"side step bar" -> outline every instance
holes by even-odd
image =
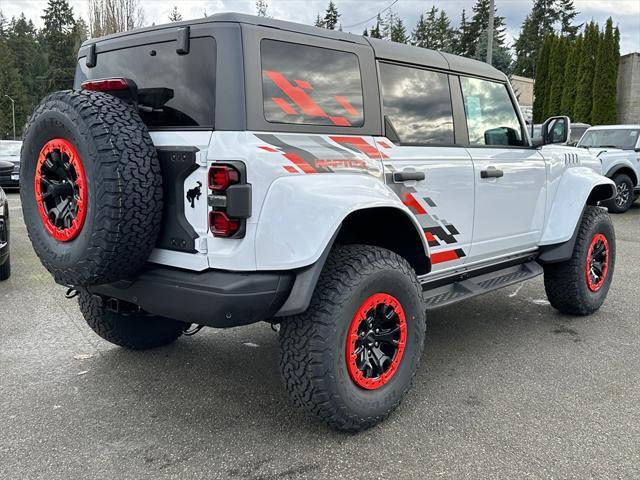
[[[464,279],[446,285],[431,289],[426,284],[423,295],[426,308],[431,309],[437,308],[455,303],[482,294],[533,278],[543,273],[543,268],[535,261],[529,261],[529,262],[505,268],[495,271]]]

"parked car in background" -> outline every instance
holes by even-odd
[[[8,279],[10,275],[9,235],[9,210],[7,198],[2,188],[0,186],[0,281]],[[10,173],[13,169],[13,163],[0,160],[0,176]]]
[[[571,129],[570,133],[569,138],[566,144],[570,146],[575,146],[584,134],[591,126],[590,124],[582,123],[571,123]]]
[[[569,137],[565,145],[571,146],[575,146],[578,142],[582,136],[591,125],[584,123],[571,123],[571,127]],[[534,124],[531,128],[531,139],[541,138],[542,124]]]
[[[587,130],[578,143],[578,147],[586,148],[601,160],[603,174],[615,181],[617,190],[617,197],[606,203],[610,211],[616,213],[625,213],[640,194],[640,125],[612,125],[592,127]]]
[[[0,187],[19,188],[20,154],[22,146],[22,141],[4,141],[0,140],[0,161],[7,161],[11,163],[12,167],[11,171],[3,173],[0,173]]]

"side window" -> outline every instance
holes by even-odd
[[[362,82],[358,59],[355,54],[317,47],[264,39],[261,44],[262,78],[264,110],[265,118],[268,122],[311,125],[362,126],[364,122]]]
[[[514,106],[509,96],[506,85],[500,83],[465,77],[460,77],[469,134],[470,145],[523,146],[522,128]]]
[[[452,107],[448,78],[446,74],[415,68],[384,63],[380,63],[380,70],[384,113],[390,121],[401,144],[454,144],[454,131]]]

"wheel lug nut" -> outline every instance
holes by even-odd
[[[374,346],[375,345],[377,348],[379,346],[379,342],[375,342]]]

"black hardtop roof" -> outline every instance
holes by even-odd
[[[82,47],[108,40],[194,25],[223,22],[228,23],[238,23],[259,26],[343,41],[372,47],[377,58],[445,70],[493,79],[506,82],[507,78],[503,73],[486,63],[450,54],[368,37],[291,22],[258,16],[230,12],[215,14],[204,18],[153,26],[87,40]]]

